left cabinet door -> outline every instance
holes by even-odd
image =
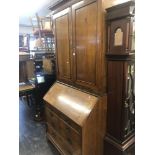
[[[71,35],[72,37],[71,26],[71,12],[70,8],[67,8],[57,13],[53,16],[54,26],[56,42],[56,46],[57,62],[57,76],[58,80],[60,80],[64,82],[72,82],[72,56],[71,58],[72,50],[72,40]]]

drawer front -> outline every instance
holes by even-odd
[[[60,123],[59,126],[60,127],[58,131],[59,131],[60,135],[65,139],[66,139],[67,142],[71,145],[75,147],[82,145],[81,144],[81,136],[75,131],[74,130],[73,128],[72,128],[62,121],[58,122]]]
[[[51,113],[52,116],[53,114],[53,113],[62,120],[70,126],[81,135],[82,133],[82,128],[72,120],[66,116],[66,115],[62,113],[57,109],[53,107],[50,105],[49,104],[49,103],[45,101],[45,105],[47,105],[45,107],[46,115]]]
[[[57,131],[48,124],[47,132],[47,136],[52,143],[53,143],[60,153],[60,154],[65,155],[81,155],[81,147],[79,146],[73,146],[69,143],[68,142],[67,140],[62,137],[61,136]]]
[[[48,126],[52,127],[61,137],[65,139],[67,143],[71,145],[71,146],[76,148],[80,146],[81,146],[81,135],[73,128],[65,122],[56,114],[48,108],[46,106],[46,118]]]
[[[59,121],[57,116],[56,118],[56,116],[50,109],[46,107],[45,114],[46,112],[46,119],[47,123],[51,126],[57,131],[59,128]]]

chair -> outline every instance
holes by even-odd
[[[47,17],[39,17],[37,13],[36,12],[36,16],[34,17],[30,17],[31,25],[32,23],[33,34],[36,38],[35,46],[37,49],[41,49],[44,50],[42,49],[48,50],[49,48],[48,38],[52,38],[50,37],[53,36],[53,26],[51,16]]]
[[[30,106],[30,99],[32,104],[32,99],[35,87],[36,86],[31,85],[33,84],[27,83],[20,83],[19,86],[19,97],[21,97],[25,96],[26,98],[27,103],[30,108],[31,104]]]
[[[51,58],[43,58],[43,71],[48,74],[52,74],[53,72],[52,65]]]

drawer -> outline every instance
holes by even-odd
[[[59,123],[59,130],[58,130],[60,135],[65,139],[66,139],[67,142],[74,147],[80,146],[81,144],[81,135],[76,132],[73,128],[61,120]]]
[[[68,141],[59,135],[59,133],[53,129],[50,125],[48,125],[47,134],[47,136],[49,139],[55,146],[61,154],[66,155],[81,155],[81,147],[71,147],[73,146],[69,144]]]
[[[46,106],[45,107],[46,114],[48,117],[52,117],[49,115],[56,115],[58,117],[70,126],[76,131],[80,134],[82,134],[82,128],[77,124],[70,119],[62,113],[53,107],[51,106],[46,102],[45,101]]]
[[[59,128],[59,120],[57,116],[48,108],[46,108],[45,112],[46,116],[46,120],[48,124],[54,128],[56,130],[60,129]]]
[[[46,107],[46,118],[48,126],[52,127],[58,134],[66,140],[66,142],[70,144],[71,146],[76,148],[77,147],[81,146],[81,135],[73,128],[67,123],[63,120],[56,114],[53,111]]]

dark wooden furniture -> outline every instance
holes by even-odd
[[[104,54],[105,54],[104,44],[105,42],[105,37],[104,20],[103,22],[104,17],[102,13],[102,0],[88,0],[80,1],[76,1],[69,1],[64,4],[59,6],[58,8],[54,10],[53,18],[54,22],[54,29],[56,45],[57,63],[57,76],[58,80],[76,86],[76,87],[89,90],[93,92],[102,94],[106,92],[106,82]]]
[[[107,66],[108,97],[107,112],[107,133],[105,139],[105,155],[134,155],[134,145],[135,115],[135,103],[134,80],[134,76],[135,72],[134,63],[134,21],[134,9],[135,9],[133,0],[107,9],[107,20],[108,24],[107,28],[108,32],[107,47],[107,52],[106,54],[108,63]]]
[[[50,89],[46,94],[44,98],[46,105],[46,109],[47,132],[47,137],[53,144],[58,150],[61,154],[70,155],[93,155],[97,154],[97,155],[101,154],[101,147],[100,138],[101,126],[99,125],[100,115],[98,115],[100,102],[99,97],[80,91],[75,88],[56,82]],[[106,95],[104,99],[106,101]]]
[[[44,97],[46,105],[45,111],[47,120],[47,137],[58,150],[62,154],[66,155],[70,154],[93,155],[103,155],[103,140],[105,135],[106,121],[106,80],[105,50],[105,23],[103,11],[103,0],[82,0],[84,1],[76,0],[63,0],[50,7],[50,8],[53,13],[55,44],[56,54],[57,76],[57,82],[48,92]],[[96,97],[98,101],[96,103],[86,99],[89,93],[90,98]],[[91,111],[89,115],[84,114],[83,106],[86,111],[87,107]],[[85,119],[83,123],[78,123],[80,118],[82,122]],[[88,92],[86,94],[82,91]],[[68,136],[68,129],[70,134]],[[94,104],[94,109],[92,106]]]
[[[35,81],[31,81],[35,86],[35,90],[34,94],[36,102],[35,107],[35,113],[34,118],[36,121],[40,121],[44,120],[44,108],[43,97],[47,92],[51,86],[52,86],[56,79],[55,75],[42,73],[37,73],[36,76]]]

